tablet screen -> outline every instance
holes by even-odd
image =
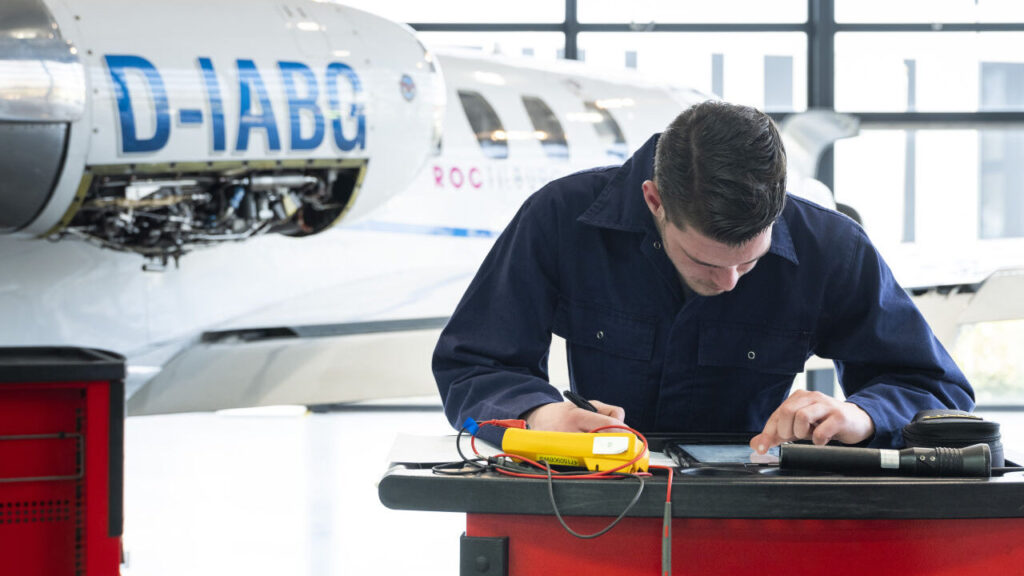
[[[694,463],[709,464],[722,463],[745,464],[753,463],[762,464],[778,463],[779,451],[778,446],[770,448],[765,455],[756,454],[749,446],[742,444],[677,444],[678,448],[688,456]]]

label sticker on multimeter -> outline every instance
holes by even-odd
[[[537,461],[547,461],[549,464],[556,465],[584,467],[584,463],[580,459],[562,455],[553,455],[537,454]]]
[[[630,438],[623,436],[596,436],[593,441],[592,450],[593,454],[607,455],[620,454],[626,452],[629,448]]]

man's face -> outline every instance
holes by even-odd
[[[653,216],[662,239],[663,248],[675,267],[682,281],[692,290],[701,296],[714,296],[734,289],[741,276],[752,270],[760,258],[766,254],[771,244],[772,225],[743,245],[735,247],[718,242],[705,236],[690,226],[680,229],[666,219],[663,210]]]

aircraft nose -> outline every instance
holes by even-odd
[[[63,38],[53,17],[41,0],[1,0],[0,5],[0,175],[0,233],[15,231],[29,224],[43,208],[51,196],[61,164],[71,123],[83,117],[86,103],[85,73],[75,48]]]

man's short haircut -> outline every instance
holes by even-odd
[[[774,222],[784,207],[786,187],[786,155],[778,129],[770,117],[754,108],[717,101],[707,101],[691,107],[679,115],[659,137],[655,156],[654,177],[668,220],[679,229],[690,226],[711,239],[732,246],[739,246],[754,238]]]

